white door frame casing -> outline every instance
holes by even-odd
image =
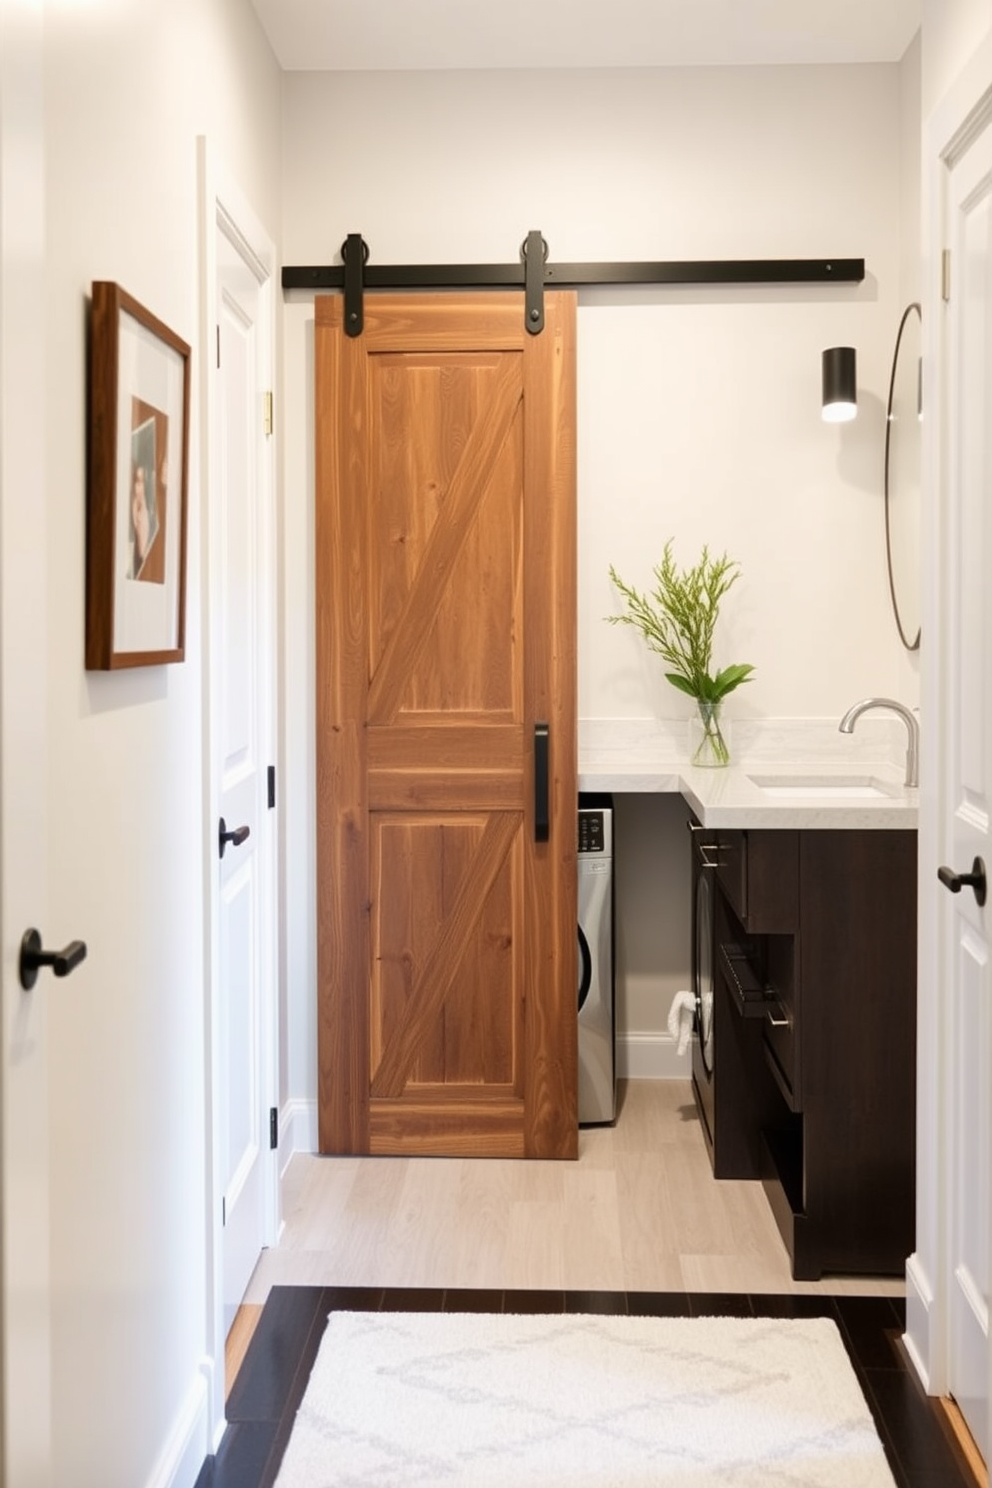
[[[224,1364],[226,1331],[224,1299],[223,1160],[224,1051],[221,1046],[219,913],[220,897],[216,827],[220,815],[217,755],[220,727],[217,713],[222,691],[217,684],[217,615],[221,539],[215,502],[211,498],[215,478],[216,393],[208,370],[215,365],[218,316],[218,244],[221,237],[232,245],[259,285],[260,310],[258,353],[260,371],[269,388],[274,385],[275,349],[275,249],[264,228],[203,137],[198,138],[200,221],[200,339],[202,376],[200,394],[203,578],[205,726],[203,765],[207,799],[205,897],[205,971],[209,997],[207,1010],[206,1137],[208,1183],[207,1266],[207,1339],[212,1342],[210,1419],[216,1446],[225,1428]],[[262,868],[262,912],[266,918],[264,964],[258,968],[262,1104],[276,1107],[278,1087],[278,850],[274,828],[264,822],[266,846]],[[275,438],[271,438],[259,463],[257,496],[264,526],[261,542],[267,565],[266,593],[259,597],[259,613],[269,660],[267,677],[259,680],[265,699],[268,758],[277,762],[276,700],[277,696],[275,610]],[[265,1244],[275,1242],[279,1211],[277,1151],[265,1149]]]
[[[920,879],[919,896],[917,1159],[917,1247],[907,1266],[907,1348],[928,1391],[934,1395],[948,1394],[950,1379],[951,1213],[954,1164],[952,1110],[955,1097],[954,1042],[946,977],[948,925],[943,891],[936,882],[937,865],[951,860],[943,792],[948,760],[949,679],[938,642],[946,622],[950,533],[953,516],[950,482],[949,349],[943,300],[943,251],[946,247],[950,170],[976,135],[992,118],[992,35],[980,47],[925,124],[923,144],[923,222],[924,279],[923,312],[924,382],[923,470],[925,563],[920,711],[928,727],[926,747],[922,752],[919,842]],[[950,263],[952,290],[961,266]]]
[[[0,967],[0,1488],[45,1488],[52,1480],[51,1386],[48,1026],[49,998],[66,995],[45,971],[31,991],[22,990],[17,971],[22,931],[33,925],[50,938],[60,932],[48,920],[48,690],[45,432],[45,180],[43,59],[44,21],[39,0],[0,0],[0,934],[3,940]]]

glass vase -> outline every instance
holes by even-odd
[[[729,721],[722,715],[722,703],[699,700],[695,711],[690,717],[688,730],[690,763],[695,766],[706,767],[727,767],[730,763],[730,740]]]

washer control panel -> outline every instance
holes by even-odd
[[[601,853],[605,851],[604,821],[602,810],[580,810],[578,814],[578,853]]]

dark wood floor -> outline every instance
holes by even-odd
[[[545,1313],[550,1312],[656,1315],[797,1317],[828,1316],[837,1322],[875,1420],[898,1488],[975,1488],[976,1482],[937,1402],[926,1397],[899,1341],[905,1325],[904,1303],[898,1298],[804,1295],[418,1290],[273,1286],[227,1402],[228,1427],[217,1456],[206,1460],[195,1488],[272,1488],[329,1314],[333,1310]]]

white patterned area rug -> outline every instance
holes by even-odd
[[[836,1326],[828,1319],[661,1318],[588,1315],[521,1315],[334,1312],[331,1316],[277,1479],[277,1488],[540,1488],[650,1488],[895,1488],[880,1440]]]

